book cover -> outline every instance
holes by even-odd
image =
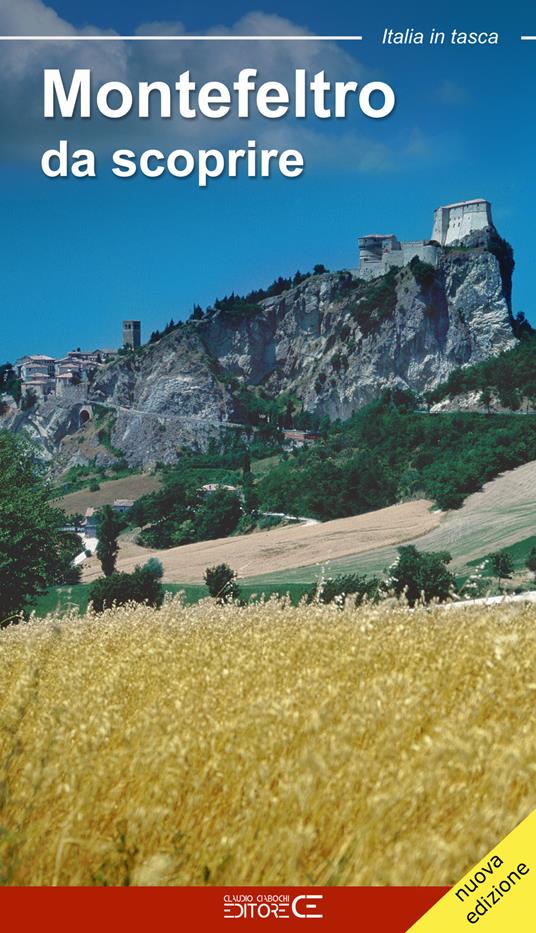
[[[478,924],[490,930],[529,930],[534,921],[534,750],[536,551],[536,317],[533,282],[535,25],[526,6],[314,3],[186,3],[102,0],[0,0],[0,241],[2,269],[0,368],[0,869],[4,915],[39,922],[145,926],[153,920],[226,929],[227,919],[251,927],[316,920],[319,929],[460,930]]]

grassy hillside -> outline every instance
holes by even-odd
[[[311,447],[291,450],[278,449],[269,456],[253,459],[244,439],[234,435],[220,451],[215,446],[204,454],[185,454],[177,465],[164,469],[162,490],[141,498],[131,516],[133,524],[144,527],[137,542],[147,548],[167,549],[235,534],[244,535],[263,526],[258,511],[313,517],[325,521],[373,512],[407,500],[430,499],[443,511],[460,508],[465,498],[501,473],[536,459],[536,419],[522,418],[513,413],[490,416],[476,413],[430,414],[418,408],[418,400],[409,393],[391,391],[344,422],[324,423],[320,441]],[[199,501],[199,486],[210,481],[241,487],[242,496],[217,493],[215,499]]]
[[[133,538],[136,534],[128,533],[121,537],[117,566],[120,571],[131,572],[153,555],[157,556],[163,567],[165,581],[171,583],[201,583],[207,566],[229,563],[242,579],[277,570],[282,571],[282,580],[288,569],[304,564],[319,565],[328,559],[335,559],[384,545],[396,545],[429,531],[439,523],[439,514],[430,511],[430,501],[416,500],[376,512],[314,525],[297,524],[278,527],[268,531],[217,538],[156,551],[149,546],[142,548]],[[84,564],[83,581],[90,582],[101,574],[100,562],[92,557]]]
[[[532,605],[454,611],[392,608],[338,610],[332,606],[290,608],[274,603],[243,609],[206,604],[187,608],[174,601],[159,612],[143,608],[111,611],[99,619],[54,618],[0,631],[0,776],[2,781],[0,855],[4,885],[334,884],[383,885],[451,884],[536,806],[533,766],[536,753],[536,732],[533,722],[536,610]]]

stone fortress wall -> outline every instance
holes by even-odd
[[[477,230],[492,226],[491,203],[482,199],[461,202],[437,208],[434,213],[434,223],[432,235],[432,239],[437,241],[440,245],[444,246],[462,238]]]
[[[394,267],[401,267],[407,264],[415,257],[433,266],[437,266],[443,247],[449,245],[475,231],[492,226],[491,204],[483,199],[461,202],[437,208],[434,213],[434,222],[431,240],[399,241],[395,234],[371,234],[358,239],[360,261],[357,275],[362,278],[368,279],[375,278],[384,274]]]

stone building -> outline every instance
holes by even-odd
[[[19,378],[23,381],[27,381],[37,376],[41,376],[53,378],[55,374],[55,359],[45,355],[37,354],[35,355],[27,355],[18,360],[15,365],[16,371]]]
[[[122,330],[123,338],[123,346],[135,349],[139,348],[141,345],[141,322],[138,320],[127,320],[123,322]]]
[[[475,231],[492,226],[491,204],[482,198],[470,201],[460,202],[437,208],[434,213],[434,224],[431,238],[443,246],[447,245],[466,236]]]
[[[479,199],[471,201],[460,202],[437,208],[434,213],[434,222],[431,240],[399,241],[395,234],[371,234],[358,239],[360,259],[358,273],[361,278],[370,279],[383,275],[392,268],[405,266],[415,257],[433,266],[437,266],[443,247],[451,244],[475,231],[492,226],[491,205],[488,201]]]

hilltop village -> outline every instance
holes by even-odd
[[[44,401],[51,397],[66,398],[73,401],[82,401],[86,400],[89,375],[117,357],[121,351],[117,349],[97,349],[90,351],[77,349],[71,351],[61,358],[54,358],[43,354],[26,355],[16,361],[14,369],[21,388],[21,400]],[[123,349],[137,349],[141,344],[141,321],[128,320],[123,322]]]

